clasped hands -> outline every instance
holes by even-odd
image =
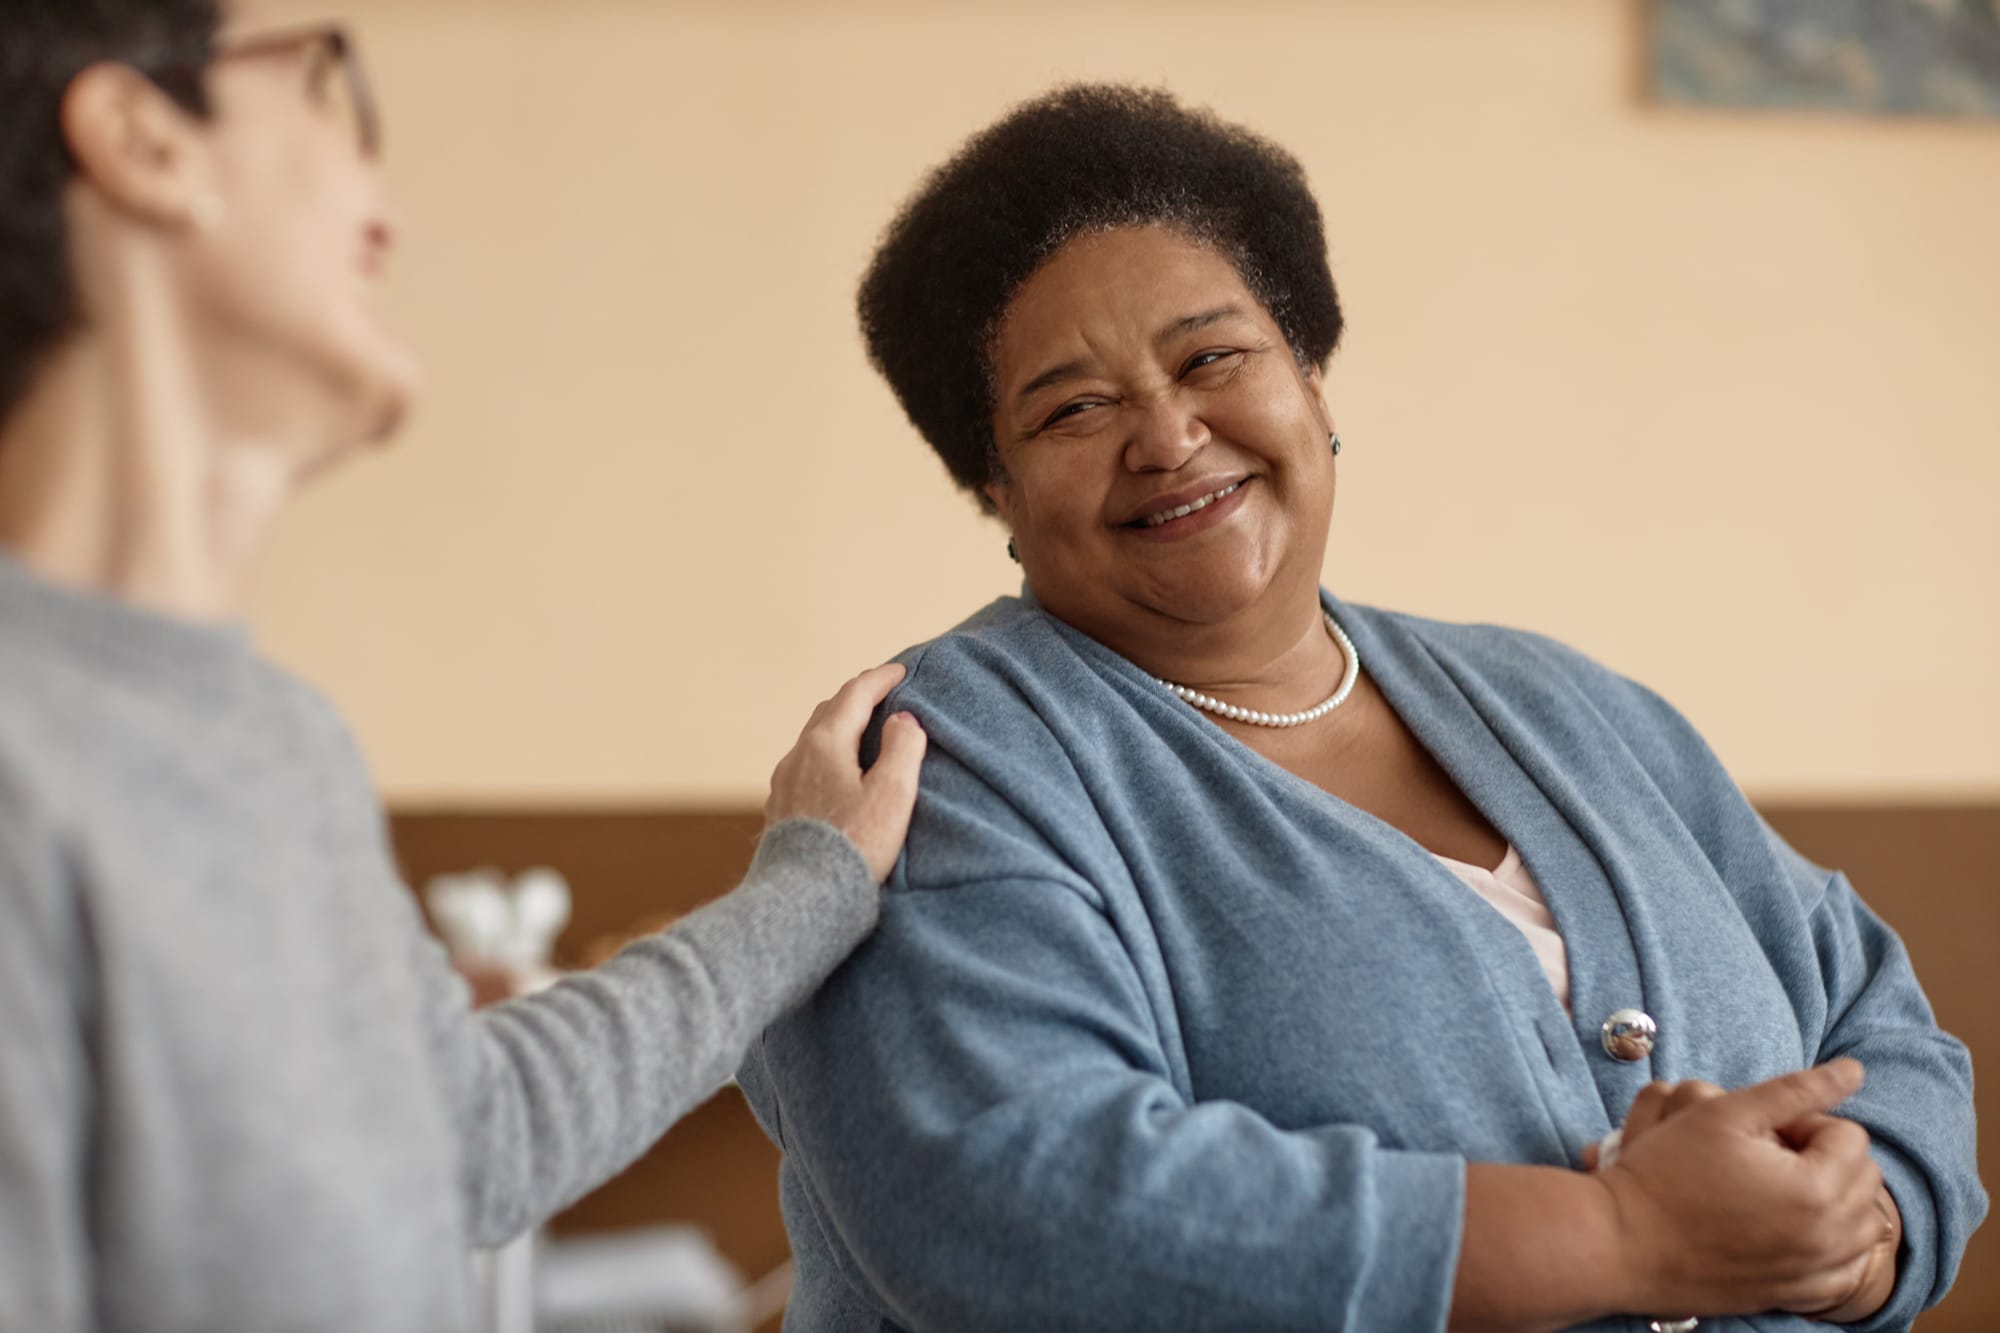
[[[1699,1080],[1650,1084],[1634,1099],[1613,1162],[1600,1168],[1595,1145],[1585,1151],[1586,1163],[1610,1196],[1620,1235],[1642,1255],[1635,1309],[1663,1314],[1740,1313],[1776,1309],[1832,1322],[1859,1321],[1881,1308],[1894,1288],[1902,1218],[1869,1151],[1867,1130],[1830,1112],[1861,1086],[1864,1071],[1857,1060],[1841,1059],[1732,1092]]]

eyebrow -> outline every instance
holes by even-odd
[[[1043,389],[1060,382],[1079,376],[1087,367],[1087,363],[1079,358],[1048,368],[1024,385],[1017,394],[1015,401],[1017,406],[1024,405],[1026,401]]]
[[[1211,326],[1228,318],[1242,314],[1242,308],[1236,304],[1228,304],[1177,319],[1159,330],[1153,339],[1156,346],[1177,337]],[[1088,361],[1073,359],[1048,368],[1026,383],[1016,395],[1015,402],[1018,407],[1041,390],[1068,379],[1075,378],[1088,369]]]
[[[1211,326],[1226,319],[1243,313],[1241,307],[1235,304],[1228,304],[1182,318],[1163,328],[1155,337],[1156,345],[1175,337]]]

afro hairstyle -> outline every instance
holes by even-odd
[[[1064,85],[1017,107],[974,137],[923,182],[887,229],[858,290],[858,319],[871,362],[886,378],[910,420],[961,486],[992,510],[981,488],[1001,474],[992,429],[995,388],[990,350],[1001,320],[1020,287],[1066,242],[1079,235],[1128,226],[1168,226],[1226,256],[1277,325],[1302,366],[1323,367],[1337,345],[1344,322],[1328,263],[1321,213],[1298,161],[1275,143],[1204,110],[1186,107],[1165,91],[1117,84]]]

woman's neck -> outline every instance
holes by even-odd
[[[158,319],[131,318],[74,336],[45,363],[26,396],[0,425],[0,544],[21,564],[53,582],[100,593],[167,614],[209,621],[241,618],[251,568],[291,487],[283,451],[232,438],[206,408],[189,344]]]
[[[1257,602],[1221,619],[1198,623],[1155,613],[1128,614],[1113,621],[1077,613],[1036,594],[1044,609],[1106,645],[1149,674],[1243,708],[1280,714],[1309,709],[1335,691],[1346,666],[1345,655],[1326,630],[1316,582],[1301,577],[1282,588],[1270,588]]]
[[[1292,613],[1232,643],[1228,650],[1209,657],[1187,656],[1181,670],[1189,678],[1165,677],[1241,708],[1284,714],[1311,708],[1334,691],[1346,666],[1345,655],[1325,628],[1323,611],[1315,595],[1309,606],[1301,602]]]

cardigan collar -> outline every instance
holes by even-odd
[[[1624,1107],[1650,1075],[1656,1059],[1626,1065],[1603,1055],[1599,1028],[1615,1009],[1648,1007],[1646,979],[1624,911],[1635,869],[1623,863],[1575,776],[1552,764],[1545,737],[1452,648],[1449,627],[1347,603],[1322,590],[1321,601],[1354,641],[1364,669],[1401,719],[1482,815],[1511,843],[1533,874],[1564,938],[1570,969],[1572,1010],[1563,1012],[1524,937],[1492,907],[1468,892],[1428,851],[1393,827],[1298,778],[1223,732],[1190,705],[1166,695],[1137,665],[1046,612],[1024,583],[1020,602],[1049,620],[1076,649],[1141,694],[1158,696],[1198,734],[1229,747],[1273,782],[1316,802],[1329,815],[1399,848],[1413,875],[1432,874],[1451,880],[1452,900],[1490,944],[1492,980],[1515,1013],[1533,1024],[1566,1089],[1596,1088],[1598,1100],[1554,1109],[1562,1120],[1594,1137],[1611,1127],[1605,1106]]]

